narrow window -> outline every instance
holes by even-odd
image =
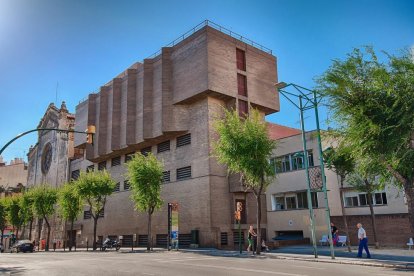
[[[170,171],[164,171],[163,173],[163,177],[162,182],[165,183],[170,182]]]
[[[133,158],[134,154],[135,153],[128,153],[130,154],[126,154],[125,157],[125,161],[123,162],[127,163],[128,162]]]
[[[83,218],[86,219],[90,219],[91,217],[91,212],[89,210],[85,210],[84,213],[84,214]]]
[[[236,48],[236,55],[237,65],[237,69],[244,71],[246,71],[246,60],[245,51],[244,51],[240,49]]]
[[[191,166],[186,166],[188,167],[185,167],[177,169],[177,180],[182,180],[191,178]]]
[[[128,180],[125,180],[124,183],[124,190],[130,190],[130,184]]]
[[[74,170],[76,171],[72,171],[71,174],[71,179],[73,180],[77,180],[79,178],[80,174],[80,170]]]
[[[365,194],[360,194],[358,195],[359,199],[359,205],[362,206],[366,206],[368,205],[367,200],[367,195]]]
[[[166,142],[159,143],[157,146],[157,153],[166,152],[164,151],[169,151],[170,149],[170,141],[164,141]]]
[[[290,197],[286,197],[286,209],[295,209],[297,208],[296,201],[296,197],[294,196],[288,196]]]
[[[119,192],[120,190],[120,183],[118,183],[120,182],[116,183],[116,185],[114,189],[114,192]]]
[[[221,232],[221,245],[228,245],[228,236],[227,232]]]
[[[143,148],[141,151],[141,154],[145,156],[149,156],[148,155],[152,150],[152,148],[150,147],[145,147],[147,148]]]
[[[111,165],[112,167],[117,166],[121,164],[121,158],[119,155],[118,157],[112,158],[111,163]]]
[[[248,114],[248,104],[247,102],[242,100],[238,100],[239,110],[239,116],[242,117],[246,117]]]
[[[94,165],[91,165],[87,167],[86,172],[93,172],[94,170]]]
[[[182,136],[178,137],[177,138],[177,142],[176,146],[179,147],[186,145],[192,144],[191,143],[191,134],[189,133]]]
[[[247,80],[246,76],[245,76],[241,74],[237,74],[238,88],[238,94],[242,96],[246,96],[247,98]]]
[[[275,210],[283,210],[287,209],[285,207],[285,198],[282,196],[275,196]]]
[[[98,163],[98,170],[102,170],[106,169],[106,161],[101,161],[103,162]]]

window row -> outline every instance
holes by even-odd
[[[83,217],[83,219],[91,219],[92,217],[90,210],[84,210]],[[99,217],[104,217],[104,209],[99,213]]]
[[[345,207],[358,207],[369,206],[369,201],[368,203],[369,196],[365,193],[360,193],[356,195],[344,195],[344,199]],[[373,194],[372,195],[372,201],[373,205],[377,206],[380,205],[387,205],[387,196],[385,192],[378,192]]]
[[[275,211],[280,210],[303,209],[307,209],[308,207],[308,202],[307,193],[305,190],[304,192],[300,192],[288,194],[286,195],[282,194],[278,194],[272,195],[272,210]],[[311,196],[312,206],[314,208],[318,208],[318,199],[317,192],[311,192]]]
[[[304,160],[303,151],[299,151],[301,152],[297,152],[290,154],[286,155],[277,157],[270,159],[270,162],[276,174],[277,173],[285,172],[303,169],[305,168],[305,164]],[[308,164],[309,168],[314,166],[314,161],[313,154],[312,150],[308,150]]]
[[[192,177],[192,171],[191,166],[185,166],[187,167],[178,168],[176,171],[176,181],[189,179]],[[165,183],[171,182],[171,175],[170,171],[164,171],[163,173],[163,177],[162,182]]]
[[[177,137],[176,142],[176,148],[191,144],[191,134],[189,133],[184,135]],[[165,152],[170,150],[170,140],[157,144],[157,153]],[[121,165],[121,158],[122,157],[118,156],[111,159],[111,165],[112,167],[116,166]],[[152,150],[151,146],[144,148],[140,151],[142,155],[147,156]],[[107,168],[107,160],[98,163],[98,170],[103,170]],[[71,172],[71,177],[74,181],[79,177],[80,173],[79,169]],[[130,161],[133,157],[135,153],[133,152],[125,155],[125,162]],[[87,172],[94,171],[94,165],[87,166]]]

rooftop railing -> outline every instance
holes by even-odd
[[[249,45],[267,53],[272,55],[272,50],[266,47],[232,31],[224,27],[209,20],[205,20],[200,23],[182,35],[168,44],[163,47],[173,47],[193,34],[204,27],[207,26],[211,27],[221,32],[241,41]],[[162,53],[162,49],[161,49],[149,56],[148,59],[154,58]],[[81,103],[87,100],[89,96],[87,96],[78,102]],[[91,94],[99,93],[99,88],[96,92],[92,92]]]
[[[204,21],[200,23],[182,35],[165,46],[166,47],[172,47],[176,45],[199,30],[206,26],[209,26],[221,32],[241,41],[256,48],[269,54],[272,54],[272,50],[266,47],[232,31],[224,27],[209,20],[204,20]],[[156,52],[148,57],[149,58],[154,58],[159,55],[161,54],[162,50],[161,49]]]

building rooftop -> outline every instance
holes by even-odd
[[[292,136],[296,135],[301,134],[301,130],[281,125],[268,122],[267,121],[268,127],[268,133],[270,138],[274,140],[276,140]]]

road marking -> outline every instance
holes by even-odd
[[[306,274],[299,274],[280,272],[263,270],[249,269],[248,269],[236,267],[220,266],[210,265],[192,264],[184,263],[181,265],[198,267],[209,268],[213,268],[226,270],[230,270],[234,271],[234,270],[246,272],[260,273],[267,274],[279,275],[290,276],[309,276]]]
[[[187,261],[191,261],[208,260],[216,260],[221,258],[208,257],[206,258],[199,258],[183,259],[184,258],[176,259],[171,259],[159,261],[159,263],[165,263],[174,262]]]

